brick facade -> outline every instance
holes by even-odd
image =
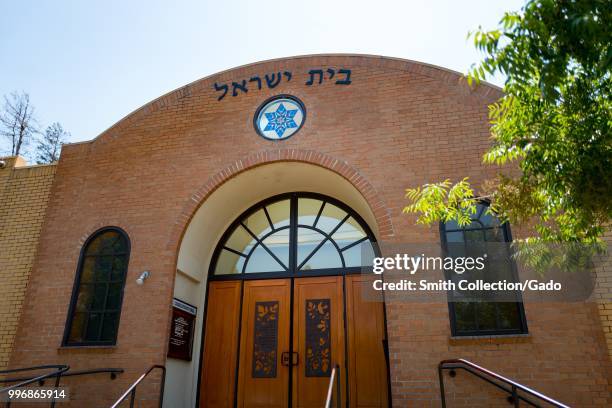
[[[22,309],[25,294],[35,257],[40,233],[43,223],[51,186],[55,175],[55,165],[25,166],[23,159],[16,157],[3,158],[5,168],[0,168],[0,323],[0,370],[7,367],[13,346],[14,339]]]
[[[597,271],[597,286],[594,295],[598,305],[602,327],[607,345],[609,356],[612,361],[612,263],[609,257],[604,257],[599,263]],[[612,249],[612,230],[608,230],[604,236],[604,240],[607,246],[609,254]]]
[[[178,251],[183,233],[198,206],[221,185],[238,173],[276,161],[301,161],[325,167],[349,180],[367,200],[378,224],[379,239],[394,242],[440,242],[437,229],[414,225],[414,218],[402,214],[405,188],[427,182],[467,176],[477,183],[495,174],[495,169],[483,167],[481,156],[489,144],[487,106],[500,96],[499,89],[485,85],[471,91],[459,75],[443,69],[409,61],[382,57],[329,55],[290,58],[244,66],[205,78],[161,97],[131,114],[92,141],[65,146],[56,174],[10,365],[69,363],[74,369],[115,366],[127,371],[112,383],[105,377],[85,380],[73,389],[74,406],[105,406],[150,365],[165,362],[170,311]],[[467,358],[575,406],[606,406],[612,403],[608,381],[610,364],[596,304],[526,304],[529,336],[497,338],[451,339],[446,304],[390,304],[387,308],[392,393],[395,406],[439,406],[436,365],[442,358]],[[117,345],[103,348],[62,348],[61,343],[81,245],[93,231],[108,224],[120,227],[128,233],[132,247]],[[306,122],[298,134],[280,143],[259,138],[253,128],[253,113],[265,99],[284,92],[299,97],[309,110]],[[506,405],[505,401],[480,383],[461,375],[447,382],[448,394],[455,406],[474,406],[467,398],[479,394],[484,404]],[[221,101],[214,86],[284,71],[292,71],[292,79],[271,87],[265,85],[232,95],[232,86]],[[329,79],[306,86],[310,69],[351,68],[351,85],[337,85]],[[134,282],[143,270],[153,270],[152,277],[140,288]],[[138,392],[140,396],[155,400],[155,384]]]

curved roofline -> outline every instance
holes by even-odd
[[[77,142],[67,143],[64,145],[75,145],[92,143],[107,133],[139,112],[145,110],[157,102],[175,94],[179,93],[184,89],[205,81],[214,77],[238,70],[265,64],[289,60],[303,59],[321,57],[345,57],[364,58],[391,61],[406,64],[406,63],[441,71],[450,74],[459,78],[463,78],[464,74],[447,68],[419,61],[409,59],[379,55],[350,53],[322,53],[320,54],[308,54],[293,56],[269,59],[241,65],[220,71],[197,79],[187,84],[174,89],[144,104],[130,112],[101,132],[92,139]],[[481,81],[479,86],[483,86],[488,87],[499,93],[503,92],[502,88],[485,81]]]

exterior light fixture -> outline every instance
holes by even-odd
[[[146,271],[143,271],[141,275],[137,278],[136,283],[139,285],[143,285],[145,280],[150,277],[150,272],[145,270]]]

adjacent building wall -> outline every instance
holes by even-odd
[[[612,362],[612,256],[609,255],[612,251],[612,228],[606,231],[603,238],[607,248],[607,253],[602,257],[601,261],[598,265],[597,272],[597,286],[594,295],[598,305],[602,327],[607,345],[609,356]],[[612,392],[612,384],[610,388]]]
[[[14,345],[14,340],[22,309],[25,294],[36,253],[39,238],[56,169],[56,165],[26,166],[26,162],[20,157],[0,158],[4,163],[4,167],[0,169],[0,370],[6,368]]]

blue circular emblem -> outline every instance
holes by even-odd
[[[288,95],[278,95],[264,102],[255,113],[254,122],[255,129],[263,137],[270,140],[280,140],[287,139],[298,131],[302,126],[305,120],[306,115],[306,111],[302,102],[295,97]]]

